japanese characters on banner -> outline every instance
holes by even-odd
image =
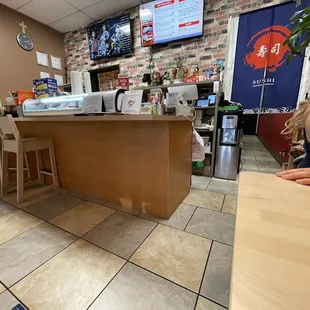
[[[232,93],[232,100],[239,102],[243,105],[246,113],[258,113],[261,99],[263,92],[263,102],[262,113],[283,113],[293,111],[296,107],[298,96],[303,63],[303,58],[299,57],[294,57],[289,65],[285,62],[289,54],[289,49],[283,43],[292,31],[286,27],[289,23],[289,20],[296,10],[296,3],[288,3],[240,15],[236,55],[234,77]],[[266,75],[264,79],[265,67],[266,69]],[[264,92],[261,91],[264,85]]]

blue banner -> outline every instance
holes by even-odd
[[[294,57],[289,65],[285,62],[289,54],[289,49],[282,44],[289,35],[291,31],[287,27],[289,20],[296,10],[302,8],[296,8],[296,3],[287,3],[272,7],[240,15],[236,54],[232,94],[232,100],[241,103],[245,109],[245,113],[257,113],[259,108],[261,97],[263,91],[263,99],[262,112],[269,113],[278,113],[289,112],[295,109],[297,102],[304,58],[298,57]],[[266,76],[264,76],[265,70],[267,66]]]

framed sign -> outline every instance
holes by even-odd
[[[52,68],[58,70],[62,70],[61,59],[62,58],[55,57],[51,55],[50,58],[51,56],[51,62]]]
[[[132,90],[130,91],[126,91],[125,94],[124,99],[123,97],[122,113],[129,114],[140,114],[142,98],[143,94],[143,90]]]
[[[41,79],[46,78],[50,78],[50,74],[48,72],[40,71],[40,77]]]
[[[39,65],[47,67],[49,66],[48,57],[48,53],[40,52],[41,51],[36,51],[37,63]]]
[[[61,75],[54,74],[54,79],[58,80],[57,81],[57,85],[59,86],[62,86],[64,83],[63,76]]]

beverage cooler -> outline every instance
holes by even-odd
[[[216,178],[231,180],[236,180],[239,171],[241,155],[242,135],[242,126],[243,110],[239,110],[235,111],[219,111],[218,120],[216,152],[215,172],[214,174]]]

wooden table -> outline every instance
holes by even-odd
[[[149,115],[110,115],[108,116],[64,117],[47,117],[25,118],[16,119],[17,126],[21,133],[22,137],[51,137],[54,141],[60,183],[61,187],[89,196],[102,199],[144,212],[149,212],[160,217],[169,218],[189,193],[190,189],[192,149],[192,124],[186,117],[176,117]]]
[[[280,179],[273,175],[254,173],[242,173],[240,179],[233,266],[230,310],[310,310],[310,187],[303,186]]]

